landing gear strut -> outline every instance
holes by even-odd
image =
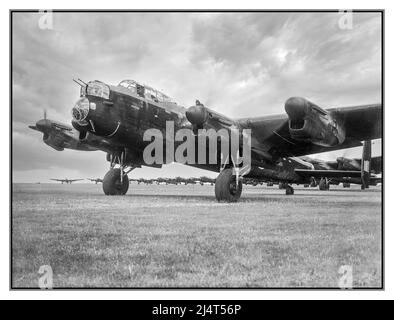
[[[125,161],[125,152],[122,152],[119,157],[115,157],[112,155],[110,155],[110,170],[106,174],[103,179],[103,190],[105,195],[125,195],[129,188],[129,180],[127,174],[135,168],[130,168],[129,170],[125,171],[126,166]],[[114,168],[117,163],[119,164],[119,168]]]
[[[310,187],[314,188],[317,187],[317,183],[315,179],[316,178],[311,177],[313,178],[311,178]]]
[[[222,171],[217,178],[215,184],[215,194],[217,201],[232,202],[237,202],[241,196],[242,190],[242,182],[239,178],[238,183],[235,175],[233,175],[233,171],[230,167]]]

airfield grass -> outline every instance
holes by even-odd
[[[275,187],[246,187],[240,204],[216,203],[211,186],[146,186],[131,184],[129,192],[125,197],[107,197],[102,194],[101,185],[14,184],[12,204],[12,288],[38,287],[40,265],[50,265],[53,270],[55,288],[76,287],[293,287],[338,287],[339,268],[344,265],[352,266],[355,288],[381,288],[381,190],[376,188],[362,192],[357,189],[338,189],[327,191],[297,188],[294,196],[287,196]]]

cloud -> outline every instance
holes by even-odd
[[[39,13],[13,13],[13,67],[13,163],[18,179],[37,180],[43,169],[48,169],[51,175],[63,176],[63,172],[76,172],[83,177],[87,171],[92,175],[102,176],[107,166],[103,155],[71,151],[57,152],[42,143],[42,135],[29,129],[27,125],[32,124],[42,117],[43,110],[47,110],[49,118],[70,123],[70,110],[79,96],[79,87],[72,82],[72,78],[80,78],[86,81],[96,79],[115,85],[124,79],[135,79],[162,90],[184,105],[189,106],[197,99],[218,111],[232,117],[250,117],[273,113],[283,113],[283,103],[290,95],[304,96],[324,107],[362,104],[381,101],[381,22],[379,14],[354,13],[352,30],[341,30],[338,25],[339,13],[77,13],[54,13],[54,30],[42,30],[38,28]],[[173,168],[168,166],[157,175],[171,174]],[[181,165],[181,172],[186,175],[196,173]]]

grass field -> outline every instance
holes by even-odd
[[[231,204],[216,203],[212,186],[150,186],[131,184],[128,194],[123,197],[107,197],[102,194],[101,185],[87,184],[14,184],[12,204],[12,287],[38,287],[40,265],[50,265],[53,270],[53,287],[286,287],[337,287],[340,276],[337,272],[342,265],[353,266],[354,287],[381,287],[381,222],[381,189],[375,188],[362,192],[356,187],[349,189],[335,188],[327,192],[313,189],[296,188],[294,196],[286,196],[277,187],[245,187],[241,203]]]

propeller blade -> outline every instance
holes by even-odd
[[[44,120],[48,119],[47,118],[47,111],[48,110],[44,109]]]

